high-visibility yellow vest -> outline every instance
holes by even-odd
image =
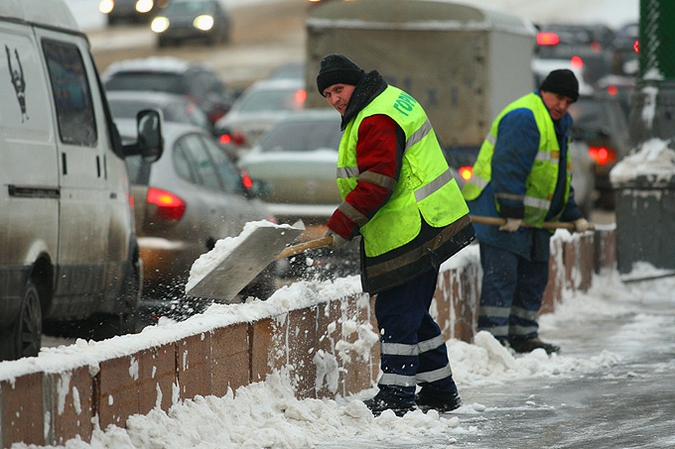
[[[467,181],[463,188],[462,193],[467,201],[475,200],[491,180],[491,166],[494,149],[498,136],[499,123],[506,114],[514,110],[523,108],[531,110],[534,116],[540,136],[538,152],[531,170],[526,181],[526,190],[524,200],[524,221],[532,225],[540,227],[550,209],[552,197],[557,183],[558,175],[560,150],[552,118],[541,98],[535,93],[530,93],[507,106],[494,121],[488,134],[481,147],[476,161],[474,165],[471,179]],[[567,171],[566,184],[564,196],[564,203],[568,201],[571,179],[571,158],[568,150],[566,159]],[[499,203],[495,204],[499,212]]]
[[[420,104],[407,93],[389,85],[385,90],[360,111],[346,126],[339,148],[337,184],[343,200],[356,186],[359,178],[392,188],[393,192],[388,202],[369,220],[365,217],[359,223],[366,256],[375,257],[402,246],[411,241],[419,234],[421,227],[420,213],[429,225],[436,227],[444,227],[470,212],[452,175],[430,121]],[[405,133],[406,145],[398,182],[370,172],[358,173],[356,150],[359,126],[365,118],[377,114],[384,114],[395,120]]]

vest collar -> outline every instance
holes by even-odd
[[[387,84],[378,71],[374,70],[362,76],[353,93],[341,122],[341,130],[344,130],[349,122],[367,105],[378,95],[386,89]]]

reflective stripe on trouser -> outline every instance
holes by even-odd
[[[389,400],[400,401],[408,401],[414,398],[416,384],[431,385],[436,389],[443,391],[456,391],[447,355],[447,349],[439,327],[428,312],[436,286],[438,272],[432,270],[407,283],[378,294],[375,303],[375,312],[381,337],[381,367],[383,374],[377,383],[380,389],[379,396]]]
[[[499,340],[507,340],[511,338],[529,338],[538,336],[538,324],[536,320],[541,306],[543,297],[548,280],[549,271],[548,262],[530,261],[511,252],[480,242],[480,255],[483,275],[478,323],[478,330],[485,330],[490,332]]]

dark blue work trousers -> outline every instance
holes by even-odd
[[[537,320],[549,275],[549,261],[532,261],[506,250],[488,244],[480,243],[480,257],[483,274],[478,325],[478,330],[487,330],[502,342],[525,339],[538,336],[538,325]]]
[[[378,382],[379,391],[378,395],[384,399],[399,402],[407,402],[414,401],[416,385],[436,391],[456,393],[457,389],[452,376],[445,341],[438,325],[428,312],[436,289],[438,270],[431,270],[400,286],[378,293],[375,303],[375,313],[380,333],[382,375]]]

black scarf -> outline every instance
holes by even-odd
[[[382,76],[375,70],[364,74],[356,86],[342,119],[341,126],[343,132],[348,123],[366,106],[378,95],[384,91],[388,85]]]

